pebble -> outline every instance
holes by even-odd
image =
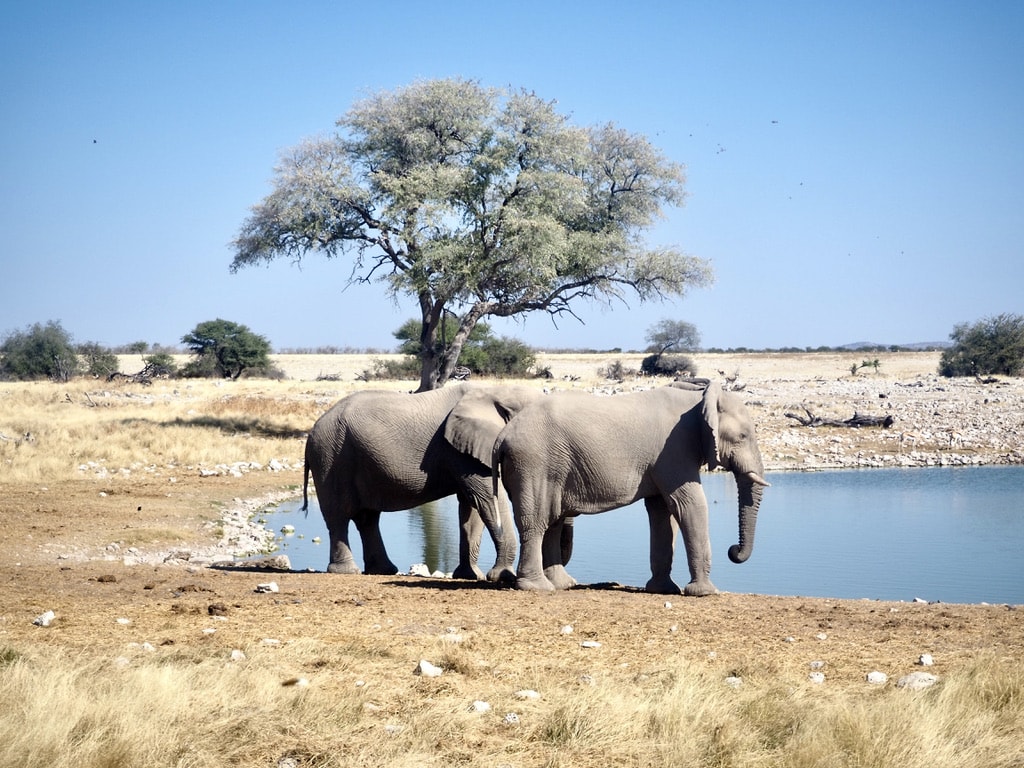
[[[55,614],[53,610],[48,610],[33,620],[33,625],[44,627],[49,627],[55,618]]]
[[[929,654],[922,654],[919,658],[917,663],[921,666],[930,666],[934,665],[933,657]]]
[[[725,684],[730,687],[736,689],[740,688],[743,683],[742,678],[737,676],[729,676],[724,679]]]
[[[246,657],[243,651],[236,649],[231,651],[230,660],[236,662],[245,661]]]
[[[560,629],[561,634],[566,635],[573,634],[575,628],[571,625],[565,625]]]
[[[485,713],[491,711],[492,707],[488,702],[480,700],[475,700],[470,707],[470,711],[481,713]]]
[[[596,649],[601,648],[601,643],[597,641],[582,641],[579,645],[583,648],[592,649]]]
[[[279,585],[275,582],[260,583],[255,587],[255,592],[260,593],[279,593]]]
[[[887,682],[888,678],[885,673],[878,671],[872,671],[866,675],[866,682],[877,685],[885,684]]]
[[[824,673],[816,671],[809,674],[809,679],[811,683],[818,684],[823,684],[825,681],[825,677]]]
[[[434,665],[430,662],[426,660],[421,660],[414,671],[413,674],[426,677],[438,677],[443,673],[443,669]]]
[[[530,689],[525,689],[514,692],[515,697],[522,700],[532,700],[539,699],[540,695],[537,691]]]
[[[925,672],[914,672],[900,678],[897,682],[897,687],[906,688],[913,691],[926,689],[935,684],[939,679],[936,675]]]

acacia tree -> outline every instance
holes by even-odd
[[[641,237],[667,206],[683,203],[683,168],[667,159],[643,137],[609,124],[587,128],[574,127],[551,103],[523,90],[495,90],[461,79],[423,81],[357,102],[337,123],[337,133],[305,141],[282,155],[270,194],[251,211],[235,241],[231,271],[285,257],[297,262],[312,251],[330,257],[353,256],[348,283],[382,280],[391,296],[414,295],[421,311],[421,391],[440,387],[452,374],[465,341],[480,318],[538,311],[577,317],[572,307],[578,300],[623,298],[628,288],[642,300],[683,294],[687,288],[711,281],[709,264],[672,248],[647,248]],[[446,312],[457,318],[458,328],[449,345],[437,344],[440,323]]]
[[[679,352],[696,352],[700,346],[700,335],[696,326],[686,321],[663,319],[648,329],[645,339],[649,345],[645,351],[663,354],[673,347]]]
[[[182,338],[182,343],[188,346],[195,358],[185,369],[185,375],[200,376],[215,376],[226,378],[238,379],[244,371],[270,368],[270,343],[266,338],[251,331],[247,326],[218,318],[200,323]]]

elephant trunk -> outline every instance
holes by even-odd
[[[757,516],[763,493],[763,488],[769,485],[758,472],[750,472],[745,474],[736,473],[739,502],[739,543],[730,547],[728,551],[728,555],[731,561],[738,564],[744,562],[750,557],[753,548]]]

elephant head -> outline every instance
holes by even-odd
[[[742,402],[735,394],[723,391],[712,383],[705,391],[702,406],[703,421],[702,442],[706,464],[712,470],[721,467],[732,472],[737,483],[739,511],[739,543],[730,547],[727,554],[733,563],[744,563],[752,553],[758,511],[764,488],[770,485],[763,477],[764,466],[756,440],[754,425]]]

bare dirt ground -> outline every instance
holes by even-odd
[[[235,499],[276,498],[295,494],[301,483],[301,469],[212,476],[181,472],[174,483],[137,473],[125,480],[88,477],[64,482],[5,482],[0,468],[0,647],[48,647],[85,658],[125,655],[134,643],[206,654],[256,646],[270,638],[286,644],[313,639],[346,648],[352,658],[377,658],[386,650],[396,670],[409,673],[419,659],[439,654],[439,639],[449,633],[473,638],[472,663],[488,664],[497,677],[519,668],[553,684],[580,674],[657,674],[669,658],[749,677],[780,676],[805,685],[810,661],[825,660],[829,686],[863,687],[866,673],[877,669],[893,678],[914,671],[920,654],[932,654],[939,677],[985,654],[1017,664],[1024,658],[1024,611],[1014,606],[929,604],[725,594],[699,599],[667,598],[621,588],[581,588],[557,594],[530,594],[489,586],[406,577],[335,576],[322,573],[263,573],[236,567],[212,568],[182,557],[160,562],[165,553],[202,551],[214,542],[223,510]],[[859,355],[697,356],[701,374],[738,376],[756,419],[769,471],[785,468],[920,463],[1020,462],[1024,387],[1019,379],[987,384],[941,380],[934,376],[937,354],[882,356],[880,369],[849,374]],[[297,356],[281,362],[293,384],[266,384],[273,396],[329,401],[350,389],[365,360]],[[549,387],[632,387],[596,378],[594,370],[617,356],[551,356]],[[893,413],[897,421],[891,430],[806,429],[784,416],[804,404],[818,414],[846,418],[854,412]],[[34,626],[33,619],[49,609],[57,616],[49,628]],[[279,593],[256,593],[258,582],[277,581]],[[601,649],[582,651],[581,640],[598,640]],[[309,381],[323,374],[339,375],[337,383]],[[296,436],[293,458],[301,457],[303,440]],[[719,557],[715,568],[738,567]],[[620,356],[628,368],[640,357]],[[294,670],[296,674],[318,675],[313,668]]]

